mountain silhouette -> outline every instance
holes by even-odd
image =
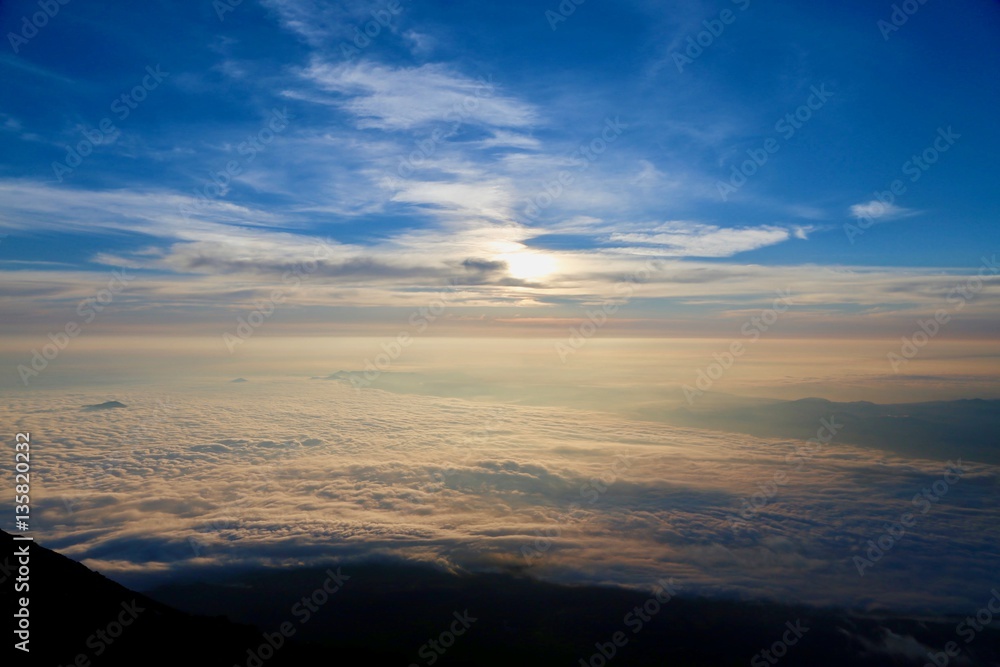
[[[1000,449],[996,435],[1000,427],[1000,400],[967,399],[963,400],[881,405],[869,402],[833,402],[819,397],[734,407],[684,407],[668,410],[645,408],[641,417],[665,421],[677,425],[750,434],[758,437],[807,439],[815,437],[822,420],[832,420],[840,427],[832,442],[858,445],[890,452],[903,456],[944,460],[952,457],[1000,465]]]
[[[113,400],[98,404],[84,405],[81,410],[90,411],[96,411],[112,409],[126,408],[127,406],[121,402]]]
[[[33,542],[15,541],[12,535],[0,530],[0,578],[10,612],[4,615],[6,636],[14,627],[11,617],[18,612],[20,598],[28,597],[29,652],[13,649],[15,665],[61,666],[132,667],[139,665],[217,665],[221,667],[244,663],[247,647],[259,644],[262,635],[252,626],[234,624],[222,617],[213,618],[184,613],[130,590],[74,561]],[[16,591],[21,556],[14,554],[27,545],[28,561],[27,590]],[[305,655],[288,653],[268,665],[290,665]]]

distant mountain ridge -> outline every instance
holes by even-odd
[[[126,405],[118,401],[113,400],[111,401],[107,401],[103,403],[86,405],[81,408],[86,411],[96,411],[114,409],[126,408]]]
[[[641,416],[677,425],[744,433],[760,437],[808,439],[814,437],[822,419],[833,419],[843,426],[832,441],[881,449],[904,456],[945,460],[958,458],[1000,465],[1000,400],[970,399],[916,403],[882,405],[864,401],[840,403],[820,398],[806,398],[797,400],[733,407],[677,408],[672,410],[644,409]]]

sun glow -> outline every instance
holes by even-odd
[[[498,259],[507,264],[509,274],[515,278],[523,280],[536,280],[549,275],[554,272],[557,266],[557,260],[552,256],[547,254],[535,252],[518,252],[499,255]]]

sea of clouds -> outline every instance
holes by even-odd
[[[127,584],[146,588],[164,579],[226,567],[319,563],[365,558],[406,558],[457,568],[521,571],[552,580],[640,585],[672,576],[687,592],[877,609],[963,611],[979,606],[997,582],[1000,467],[969,461],[945,461],[901,458],[832,441],[803,450],[806,443],[675,427],[580,410],[516,406],[356,389],[345,383],[283,378],[213,386],[123,388],[116,390],[8,392],[0,405],[0,422],[8,434],[31,431],[33,533],[40,542]],[[126,407],[84,408],[115,399]]]

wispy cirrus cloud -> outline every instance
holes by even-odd
[[[730,257],[739,253],[762,248],[789,240],[795,231],[784,227],[767,225],[755,227],[727,228],[691,221],[667,221],[645,232],[613,233],[609,236],[609,241],[640,246],[651,254],[672,257]]]
[[[790,85],[745,105],[718,104],[723,94],[747,101],[742,92],[712,76],[709,59],[698,60],[706,74],[664,87],[647,72],[639,82],[612,66],[571,56],[552,69],[510,57],[512,45],[529,47],[545,60],[583,43],[554,47],[547,24],[539,20],[543,40],[471,14],[406,4],[370,46],[347,58],[339,47],[386,5],[380,0],[265,0],[265,12],[247,4],[195,48],[159,43],[177,65],[164,89],[131,112],[114,147],[100,145],[60,188],[46,180],[49,161],[63,159],[70,143],[82,141],[81,129],[111,113],[108,104],[134,84],[135,73],[124,67],[102,80],[53,66],[43,87],[26,89],[50,115],[35,113],[13,98],[0,114],[0,140],[12,158],[0,177],[0,228],[32,242],[32,256],[0,256],[8,282],[44,282],[46,293],[72,293],[73,282],[110,264],[156,273],[156,289],[133,288],[147,306],[199,300],[214,309],[238,292],[257,294],[324,240],[332,250],[296,298],[317,306],[406,306],[457,277],[470,285],[455,302],[480,304],[545,303],[563,318],[577,305],[600,301],[649,257],[669,259],[668,269],[647,282],[634,305],[667,311],[673,303],[710,304],[723,313],[778,286],[801,285],[802,313],[848,309],[871,318],[933,307],[969,266],[965,257],[938,255],[938,269],[871,266],[881,251],[873,237],[865,257],[836,244],[817,243],[824,222],[845,213],[840,184],[824,158],[830,131],[851,121],[850,109],[829,107],[831,127],[811,122],[747,186],[755,195],[729,208],[714,202],[719,158],[754,149],[801,100],[809,82],[797,69]],[[239,148],[248,136],[256,136],[271,109],[288,106],[290,123],[280,136],[245,162]],[[850,213],[884,221],[916,215],[915,210],[872,200],[849,207]],[[591,38],[621,49],[597,10],[572,19]],[[685,6],[670,14],[671,35],[684,37],[705,18],[702,11]],[[963,312],[998,313],[991,285]],[[0,58],[12,80],[38,73],[25,64]],[[602,137],[608,120],[620,118],[624,132],[611,144]],[[455,36],[457,27],[470,36],[490,36],[473,52]],[[879,184],[882,174],[866,161],[864,180]],[[976,229],[987,248],[993,228],[982,224]],[[231,178],[220,175],[234,159],[242,170]],[[790,197],[788,173],[804,174]],[[188,15],[160,14],[162,22],[187,21]],[[638,29],[663,32],[655,22]],[[20,318],[15,304],[3,312]],[[932,177],[949,178],[943,166]]]
[[[379,12],[389,16],[389,22],[385,18],[379,26],[382,32],[395,32],[397,16],[386,11],[386,0],[343,0],[334,3],[324,2],[320,0],[261,0],[261,4],[275,13],[281,26],[311,46],[318,49],[327,49],[343,58],[343,54],[339,48],[341,41],[353,46],[354,28],[358,27],[363,30],[365,23],[373,20],[373,12]]]
[[[867,202],[852,205],[849,210],[853,217],[875,220],[888,220],[916,216],[921,212],[915,210],[904,208],[891,203],[884,203],[878,200],[872,200]]]
[[[522,128],[531,126],[539,122],[539,115],[534,106],[500,93],[495,82],[489,77],[474,78],[461,74],[442,64],[427,64],[415,67],[393,67],[366,61],[331,64],[316,58],[300,75],[320,90],[333,94],[326,97],[311,96],[311,100],[337,106],[355,116],[358,127],[388,130],[408,130],[434,123],[452,121],[470,125],[503,128]]]

